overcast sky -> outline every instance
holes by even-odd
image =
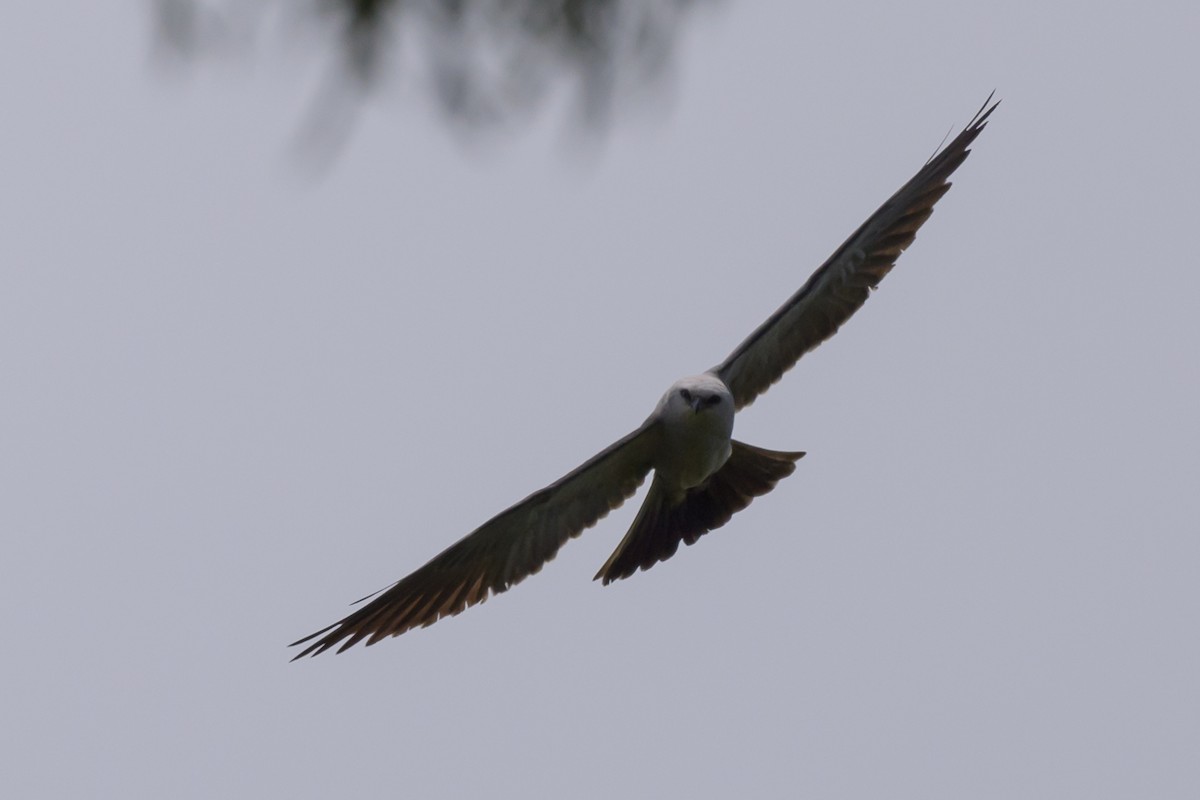
[[[168,80],[152,67],[148,17],[140,4],[6,4],[0,12],[0,493],[4,689],[0,691],[0,771],[12,797],[611,797],[1192,798],[1200,796],[1200,395],[1196,188],[1200,11],[1195,3],[872,4],[731,2],[691,21],[666,90],[580,159],[553,108],[518,135],[465,145],[411,86],[368,106],[348,147],[319,182],[298,171],[287,150],[319,82],[321,62],[277,46]],[[479,608],[376,646],[291,664],[286,643],[340,618],[352,600],[399,578],[503,508],[558,477],[643,421],[670,382],[718,363],[995,90],[1004,101],[932,218],[861,313],[737,419],[736,437],[768,448],[808,450],[796,473],[726,526],[651,570],[605,588],[590,579],[632,521],[635,501],[570,543],[543,572]]]

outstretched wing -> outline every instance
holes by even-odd
[[[452,615],[505,590],[540,570],[569,538],[577,536],[633,495],[651,468],[660,433],[658,423],[652,417],[636,431],[624,437],[558,481],[526,498],[486,523],[340,621],[295,642],[290,647],[314,640],[292,660],[321,653],[341,643],[338,653],[366,638],[368,645]]]
[[[918,228],[931,216],[934,204],[950,189],[949,177],[966,159],[971,144],[982,131],[998,102],[992,105],[991,95],[965,129],[859,227],[783,306],[739,345],[723,363],[710,370],[726,383],[734,397],[736,408],[743,408],[772,385],[806,353],[834,334],[845,321],[863,305],[869,293],[893,267],[898,256],[914,241]]]

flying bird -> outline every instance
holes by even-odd
[[[626,535],[595,577],[606,585],[671,557],[682,543],[691,545],[791,474],[804,452],[767,450],[732,439],[735,413],[749,405],[809,351],[833,335],[886,276],[950,186],[949,177],[962,164],[997,104],[990,96],[968,125],[862,224],[798,290],[721,363],[704,373],[675,381],[643,424],[573,471],[496,516],[393,585],[358,602],[370,601],[339,621],[289,645],[309,643],[293,660],[338,647],[338,653],[365,639],[368,645],[455,614],[515,585],[553,559],[560,547],[631,498],[650,472],[654,474],[648,494]]]

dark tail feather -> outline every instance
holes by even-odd
[[[614,580],[628,577],[640,568],[644,570],[672,556],[681,542],[691,545],[702,535],[723,525],[737,512],[748,506],[754,497],[766,494],[782,479],[794,471],[796,462],[805,453],[772,451],[735,441],[730,458],[704,485],[689,490],[681,500],[671,501],[656,475],[647,497],[625,537],[595,577],[606,585]]]

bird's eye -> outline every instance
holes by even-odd
[[[680,390],[680,395],[684,401],[690,403],[692,400],[692,393],[687,389],[685,388]]]
[[[708,405],[716,405],[720,403],[721,399],[721,395],[713,394],[708,399]]]

